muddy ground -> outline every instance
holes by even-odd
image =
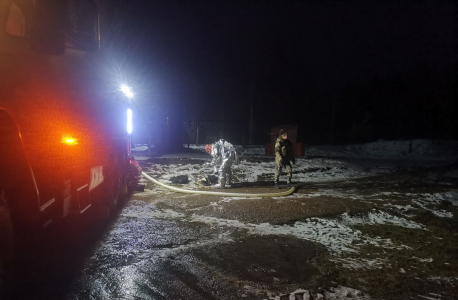
[[[362,178],[340,178],[327,182],[306,182],[299,184],[295,194],[285,197],[247,198],[177,194],[145,181],[145,192],[136,192],[109,225],[93,225],[88,221],[83,228],[73,227],[71,233],[61,230],[46,236],[50,239],[61,238],[63,243],[51,250],[43,246],[31,251],[31,258],[22,262],[14,295],[18,299],[348,299],[456,299],[458,294],[458,207],[452,204],[458,192],[458,166],[391,168],[389,173],[381,172]],[[275,192],[270,175],[266,173],[264,182],[247,182],[242,174],[236,175],[229,192],[256,193]],[[156,160],[142,162],[145,172],[156,176],[178,161]],[[197,160],[177,162],[185,167],[202,165],[205,161]],[[325,168],[309,172],[324,172],[330,171]],[[373,168],[380,167],[380,162],[373,162]],[[215,190],[203,185],[204,190]],[[36,255],[42,257],[38,264]],[[364,168],[371,164],[364,161]]]

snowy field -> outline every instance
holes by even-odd
[[[329,185],[321,189],[301,190],[289,196],[271,198],[278,207],[293,205],[300,211],[303,207],[321,199],[335,199],[335,203],[342,201],[354,201],[356,207],[365,204],[371,208],[359,213],[343,212],[331,217],[306,217],[289,224],[274,224],[270,222],[250,222],[225,214],[235,204],[241,205],[246,201],[267,201],[263,199],[251,199],[240,197],[218,197],[206,206],[188,210],[186,201],[174,209],[167,209],[148,213],[148,218],[178,219],[189,222],[205,223],[210,226],[230,230],[245,230],[248,235],[282,235],[315,242],[325,247],[331,262],[346,272],[369,272],[376,270],[381,271],[394,268],[401,274],[418,273],[416,264],[431,265],[439,259],[432,254],[417,253],[412,240],[399,240],[396,236],[373,234],[385,226],[394,230],[417,232],[414,236],[426,236],[430,239],[441,239],[445,233],[436,227],[429,227],[431,221],[421,220],[426,216],[437,219],[436,223],[455,222],[458,203],[458,168],[452,166],[458,163],[457,142],[415,140],[377,142],[363,145],[310,147],[306,149],[306,157],[297,158],[293,170],[293,181],[297,183]],[[208,190],[214,188],[198,183],[204,174],[212,174],[212,168],[204,164],[212,158],[204,152],[204,146],[193,146],[196,155],[188,153],[182,157],[178,154],[171,154],[158,157],[152,161],[147,157],[139,157],[146,173],[164,183],[172,186],[172,178],[186,175],[190,183],[177,185],[184,188]],[[273,156],[264,155],[264,146],[248,148],[240,164],[233,167],[234,179],[232,189],[242,185],[255,188],[272,189],[275,165]],[[351,183],[356,180],[376,178],[392,174],[404,182],[393,180],[389,189],[369,185],[365,188],[351,189],[328,183]],[[458,286],[458,273],[446,272],[442,275],[430,274],[427,281],[454,287]],[[143,195],[162,195],[179,199],[184,196],[164,189],[149,185]],[[411,256],[403,259],[415,262],[411,268],[385,256],[387,252]],[[416,296],[425,299],[446,299],[433,293]],[[421,179],[401,174],[423,171]],[[214,243],[231,242],[231,238],[227,236],[216,239]],[[356,297],[357,289],[348,294],[357,299],[366,299],[366,296]],[[341,287],[345,292],[335,299],[341,299],[348,288]],[[367,254],[368,249],[374,249],[372,254]],[[430,184],[441,188],[428,188]],[[328,292],[327,299],[334,299]],[[198,246],[189,243],[186,247]],[[273,295],[270,299],[280,299]]]
[[[297,158],[296,163],[293,167],[293,182],[315,182],[366,177],[402,170],[407,170],[418,167],[433,167],[449,165],[458,162],[458,142],[454,141],[447,142],[441,141],[413,140],[415,141],[396,141],[376,142],[362,145],[306,147],[306,156]],[[205,153],[205,145],[189,145],[192,149],[200,151],[195,153],[176,153],[159,156],[160,159],[174,159],[183,163],[149,164],[148,174],[167,184],[171,184],[170,179],[180,175],[187,175],[190,183],[185,186],[191,188],[202,188],[198,182],[204,174],[208,175],[212,173],[212,168],[203,164],[211,161],[211,156]],[[238,165],[233,165],[234,183],[273,182],[275,166],[274,156],[264,154],[264,146],[248,146],[242,156],[242,162]],[[145,145],[132,149],[138,161],[150,159],[135,150],[146,151]]]

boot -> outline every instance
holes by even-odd
[[[224,179],[220,179],[220,182],[216,185],[214,186],[217,188],[225,188],[225,186],[226,180]]]
[[[279,183],[275,183],[275,189],[280,189],[279,185],[277,184]]]

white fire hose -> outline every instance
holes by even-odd
[[[184,189],[175,187],[169,186],[158,181],[153,178],[144,172],[140,172],[144,177],[156,184],[167,189],[177,192],[191,194],[211,195],[214,196],[238,197],[275,197],[286,196],[292,194],[295,190],[295,186],[285,192],[273,193],[261,193],[257,194],[243,193],[234,193],[220,192],[204,191]]]

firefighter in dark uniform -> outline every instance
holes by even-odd
[[[279,177],[283,167],[287,170],[287,185],[288,187],[292,186],[291,177],[292,179],[292,168],[290,162],[294,162],[292,163],[295,164],[295,160],[294,153],[291,141],[288,140],[288,136],[286,131],[282,129],[279,136],[276,141],[275,148],[275,153],[276,169],[274,183],[275,181],[275,189],[279,189]]]

